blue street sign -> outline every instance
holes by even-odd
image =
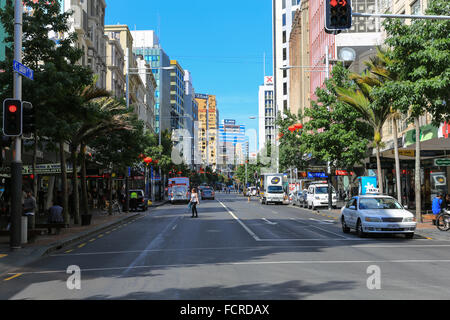
[[[32,80],[34,80],[34,71],[31,69],[22,64],[15,60],[13,60],[13,70],[26,77]]]

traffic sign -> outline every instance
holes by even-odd
[[[440,159],[435,159],[434,162],[435,162],[435,166],[450,166],[450,159],[448,158],[444,158]]]
[[[15,60],[13,60],[13,70],[26,77],[30,79],[30,80],[34,80],[34,71],[19,62]]]

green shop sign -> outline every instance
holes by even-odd
[[[439,167],[440,166],[450,166],[450,158],[446,158],[448,159],[436,159],[434,160],[435,166]]]
[[[438,128],[430,124],[431,125],[426,125],[420,128],[420,142],[427,141],[436,138],[438,138]],[[405,136],[404,147],[415,144],[416,142],[416,130],[414,129],[409,131],[408,131]]]

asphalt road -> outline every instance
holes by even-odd
[[[218,193],[215,201],[204,201],[198,206],[199,218],[191,218],[186,205],[165,205],[143,214],[134,220],[46,257],[22,269],[13,271],[0,281],[0,299],[110,299],[183,300],[232,300],[363,299],[450,299],[450,242],[417,238],[408,241],[401,236],[358,238],[355,233],[344,234],[336,220],[314,214],[310,211],[286,206],[261,205],[256,199],[249,203],[241,196]],[[66,272],[73,265],[80,273]]]

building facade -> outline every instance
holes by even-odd
[[[274,96],[274,90],[273,77],[269,76],[265,76],[264,81],[264,85],[259,86],[259,92],[258,96],[259,104],[258,129],[259,135],[258,139],[259,147],[260,152],[266,145],[266,143],[275,144],[276,134],[276,129],[275,125],[276,117],[275,101]]]
[[[114,32],[110,32],[106,34],[108,38],[106,49],[107,58],[106,59],[107,68],[106,83],[106,89],[111,92],[114,97],[120,99],[125,97],[126,81],[123,71],[125,67],[125,58],[124,51],[120,43],[120,39],[119,34]]]
[[[243,164],[248,153],[248,140],[245,134],[245,126],[236,124],[236,121],[232,119],[224,119],[219,126],[219,146],[218,150],[219,154],[217,158],[221,159],[218,161],[222,172],[230,173],[234,170],[236,165]]]
[[[274,90],[275,94],[275,104],[276,110],[282,113],[290,108],[289,99],[289,78],[286,70],[281,70],[280,68],[289,64],[289,38],[296,11],[299,8],[300,0],[273,0],[272,4],[273,50],[273,73],[275,84]]]
[[[185,82],[184,80],[185,74],[184,70],[178,62],[177,60],[171,60],[170,63],[174,68],[174,69],[170,71],[170,106],[171,104],[170,114],[171,130],[184,129],[185,121],[184,99],[185,91]]]
[[[134,46],[133,50],[135,54],[142,55],[152,69],[153,74],[156,81],[155,100],[154,115],[155,113],[155,132],[158,133],[162,131],[171,129],[171,119],[170,108],[171,110],[170,95],[171,87],[170,83],[171,79],[170,70],[165,70],[163,69],[171,66],[169,57],[161,47],[158,38],[153,30],[144,30],[140,31],[131,31],[134,41]]]

